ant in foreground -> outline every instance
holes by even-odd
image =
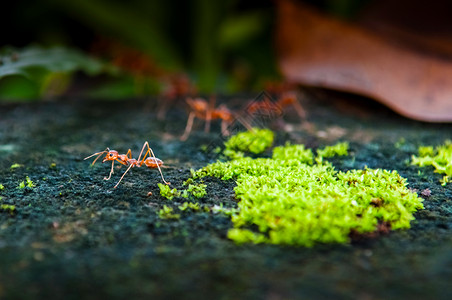
[[[215,109],[215,97],[211,97],[209,104],[205,99],[199,97],[197,98],[187,98],[186,101],[190,109],[190,111],[185,130],[184,134],[181,136],[180,140],[185,141],[188,137],[190,135],[195,117],[199,119],[205,120],[205,132],[209,132],[210,128],[210,124],[212,120],[221,120],[221,131],[223,135],[229,135],[228,127],[236,120],[242,123],[247,129],[251,130],[251,126],[237,115],[227,108],[226,105],[222,104]]]
[[[114,187],[115,189],[122,180],[125,175],[131,168],[136,167],[140,167],[144,164],[149,168],[158,168],[162,179],[165,184],[169,185],[170,183],[165,180],[163,176],[162,172],[160,168],[163,164],[163,161],[155,157],[153,151],[150,147],[148,142],[146,141],[143,145],[138,159],[133,159],[132,156],[131,149],[128,150],[126,154],[120,154],[115,150],[110,150],[108,147],[103,151],[95,153],[83,159],[85,160],[97,155],[95,159],[92,163],[93,166],[99,158],[105,153],[107,153],[102,162],[112,161],[111,169],[108,177],[104,177],[104,180],[109,180],[114,171],[114,165],[115,161],[123,165],[129,166],[123,174],[118,182]],[[147,146],[147,150],[141,160],[142,154]]]

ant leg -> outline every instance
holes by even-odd
[[[250,122],[249,122],[245,119],[239,116],[238,115],[237,120],[246,128],[247,128],[248,131],[254,132],[254,128],[251,126]]]
[[[110,151],[111,150],[107,147],[104,151],[95,153],[83,159],[85,160],[90,158],[96,155],[98,155],[94,161],[92,163],[93,166],[97,160],[98,160],[101,155],[105,153]]]
[[[212,117],[212,113],[210,110],[206,112],[206,116],[204,132],[206,133],[210,132],[210,126]]]
[[[159,104],[157,110],[157,119],[161,121],[164,120],[165,120],[166,114],[168,110],[168,107],[172,105],[174,101],[175,100],[167,98],[163,100],[165,101],[159,101]]]
[[[107,177],[104,177],[104,180],[108,180],[112,177],[111,176],[114,172],[114,162],[115,162],[113,159],[112,163],[111,170],[109,175],[107,179]]]
[[[300,118],[305,119],[306,117],[306,112],[302,106],[298,99],[297,98],[293,104],[294,107],[296,111]]]
[[[160,167],[152,149],[149,145],[148,142],[145,142],[145,143],[142,150],[142,152],[146,144],[148,148],[148,149],[142,161],[144,161],[146,157],[149,153],[149,152],[151,153],[155,163],[160,173],[162,179],[165,184],[170,185],[170,182],[167,182],[164,178]],[[141,157],[141,154],[140,155]]]
[[[130,148],[126,154],[126,156],[130,159],[132,159],[132,155],[131,150]]]
[[[223,136],[229,136],[230,134],[229,129],[228,131],[229,122],[225,121],[227,120],[222,120],[221,125],[221,132]]]
[[[148,142],[147,141],[144,143],[138,158],[137,161],[139,167],[141,167],[141,166],[144,162],[144,161],[149,153],[149,151],[150,147]],[[143,155],[143,159],[141,159],[141,156],[146,146],[148,147],[148,149],[144,156]]]
[[[185,141],[188,137],[191,132],[193,124],[193,122],[195,117],[195,113],[194,112],[190,112],[187,122],[184,134],[180,137],[181,142],[182,141]]]
[[[115,188],[117,187],[122,180],[125,175],[133,166],[134,165],[130,164],[126,171],[125,171],[118,182],[114,187]]]
[[[206,110],[205,129],[205,133],[206,133],[210,132],[210,128],[212,117],[212,111],[213,111],[215,107],[216,97],[212,95],[209,101],[209,106],[207,110]]]
[[[234,113],[235,120],[239,121],[248,131],[254,132],[254,130],[249,121],[238,114],[236,113]]]

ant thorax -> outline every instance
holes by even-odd
[[[128,165],[131,166],[129,165],[136,166],[140,166],[139,162],[135,159],[128,159],[127,162]]]
[[[123,162],[130,162],[130,160],[134,160],[135,159],[130,159],[127,155],[123,154],[119,154],[121,155],[117,155],[117,159],[121,160]]]

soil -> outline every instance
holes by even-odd
[[[420,168],[409,165],[409,160],[420,145],[438,145],[451,138],[452,124],[428,124],[405,119],[376,104],[362,105],[362,99],[351,103],[342,101],[343,96],[319,93],[310,95],[302,102],[309,115],[304,122],[290,112],[268,124],[277,130],[277,144],[303,143],[312,148],[349,140],[351,147],[350,156],[333,160],[336,169],[369,168],[396,169],[424,199],[425,209],[416,213],[411,229],[357,239],[349,244],[318,245],[311,248],[251,244],[237,245],[225,237],[232,224],[228,216],[211,212],[184,211],[177,220],[159,218],[158,211],[165,205],[175,208],[186,200],[180,197],[170,201],[160,196],[157,184],[162,181],[156,169],[133,168],[117,188],[113,188],[125,168],[115,170],[111,180],[103,180],[110,170],[110,164],[96,163],[92,168],[84,157],[109,147],[124,153],[131,148],[135,157],[145,141],[149,142],[157,156],[165,162],[164,175],[172,187],[181,188],[182,182],[190,176],[190,169],[199,168],[218,158],[202,150],[221,143],[219,124],[213,124],[210,133],[204,133],[202,121],[196,121],[194,131],[186,142],[179,141],[187,118],[184,109],[175,106],[167,112],[165,120],[157,120],[153,104],[157,99],[110,102],[69,99],[59,101],[0,105],[0,182],[4,187],[0,192],[0,203],[15,205],[15,210],[0,210],[0,299],[118,299],[131,298],[214,299],[321,299],[326,298],[385,299],[452,299],[452,184],[440,186],[442,175],[434,173],[432,168]],[[225,182],[215,179],[205,179],[208,195],[197,202],[208,207],[222,204],[226,207],[235,207],[234,182]],[[237,96],[221,100],[236,106],[250,97]],[[35,187],[18,188],[28,175]]]

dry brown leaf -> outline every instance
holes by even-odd
[[[279,65],[283,74],[289,81],[307,85],[329,88],[365,95],[376,99],[402,115],[418,120],[434,122],[452,122],[452,61],[414,51],[394,44],[370,32],[336,20],[323,16],[305,5],[288,0],[279,0],[278,5],[277,40]]]

